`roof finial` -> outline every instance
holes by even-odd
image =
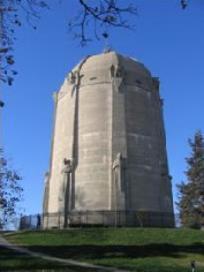
[[[109,34],[107,32],[107,31],[102,34],[102,35],[104,38],[104,42],[105,40],[104,44],[104,48],[103,53],[107,53],[112,51],[112,49],[109,42],[110,42],[109,39]]]

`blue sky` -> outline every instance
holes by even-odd
[[[104,41],[90,43],[87,47],[80,48],[78,40],[73,40],[68,31],[68,20],[78,9],[77,1],[59,1],[49,0],[52,5],[50,10],[42,12],[41,18],[37,23],[38,29],[35,31],[26,24],[17,31],[17,40],[15,44],[16,68],[20,74],[16,77],[13,87],[1,86],[1,94],[6,104],[1,117],[1,140],[12,165],[23,175],[24,199],[23,205],[27,213],[35,213],[41,211],[42,203],[44,172],[48,170],[53,114],[53,106],[52,93],[58,90],[69,70],[85,56],[91,54],[101,53],[104,48]],[[154,76],[159,76],[161,83],[161,95],[164,99],[164,113],[167,141],[167,148],[171,175],[173,176],[173,189],[176,200],[176,193],[175,184],[185,179],[184,172],[186,166],[184,158],[188,155],[190,151],[186,140],[192,136],[197,129],[204,131],[204,72],[204,4],[202,0],[191,1],[188,9],[184,11],[180,9],[179,0],[137,0],[136,3],[138,7],[138,15],[135,19],[135,31],[130,32],[118,29],[111,31],[110,43],[113,49],[121,53],[138,59],[148,67]]]

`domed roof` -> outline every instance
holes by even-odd
[[[89,56],[82,60],[73,70],[73,71],[80,70],[81,73],[86,73],[84,72],[95,70],[93,71],[110,69],[112,65],[121,67],[124,71],[130,71],[141,75],[142,76],[147,77],[151,77],[151,73],[150,72],[142,63],[135,59],[125,56],[122,55],[114,51],[109,51],[101,54]]]
[[[67,80],[68,84],[76,84],[76,82],[82,86],[97,84],[111,83],[113,79],[123,82],[123,84],[131,86],[138,86],[144,89],[149,89],[152,87],[153,79],[151,74],[149,70],[140,62],[135,59],[128,57],[124,56],[113,51],[109,51],[101,54],[96,55],[88,56],[81,61],[78,65],[73,68],[67,76]]]

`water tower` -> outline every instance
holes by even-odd
[[[86,224],[91,225],[137,226],[141,224],[145,226],[160,226],[173,227],[174,223],[171,178],[169,174],[168,166],[162,108],[163,104],[159,92],[159,80],[151,75],[150,71],[141,63],[136,60],[111,51],[101,54],[87,57],[80,62],[68,75],[60,89],[54,96],[55,104],[55,114],[50,166],[49,172],[46,176],[46,180],[44,200],[44,226],[48,228],[74,226]]]

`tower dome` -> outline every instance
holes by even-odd
[[[82,60],[68,75],[59,91],[55,96],[55,121],[51,154],[50,169],[46,187],[44,211],[46,215],[44,223],[46,227],[51,227],[86,224],[102,225],[138,226],[141,222],[141,213],[144,217],[143,226],[173,226],[174,222],[171,183],[168,167],[162,109],[162,103],[159,93],[159,81],[151,75],[150,71],[141,63],[133,59],[111,51],[99,55],[89,56]]]
[[[136,59],[124,56],[114,51],[109,51],[104,53],[96,55],[89,56],[87,60],[84,64],[82,68],[82,72],[87,71],[93,70],[94,67],[98,70],[102,69],[105,70],[109,68],[112,65],[118,66],[119,65],[126,71],[133,71],[138,73],[146,77],[151,77],[151,74],[149,70],[141,63],[137,60]],[[83,61],[73,69],[73,70],[77,70],[80,65]]]
[[[141,84],[142,82],[146,85],[152,83],[152,77],[150,71],[141,63],[135,59],[128,57],[124,56],[113,51],[108,52],[97,55],[89,56],[82,60],[71,72],[71,74],[79,70],[83,77],[81,81],[82,84],[88,80],[91,81],[96,82],[101,79],[102,80],[109,75],[111,66],[119,69],[115,72],[116,76],[120,77],[120,73],[126,74],[126,83],[128,85],[137,83]]]

